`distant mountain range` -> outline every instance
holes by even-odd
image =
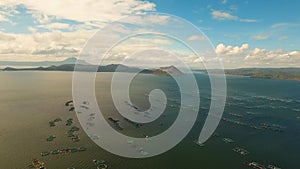
[[[129,72],[127,73],[133,72],[137,72],[149,74],[164,75],[183,75],[183,73],[175,67],[174,66],[164,67],[163,67],[159,69],[142,69],[135,67],[131,67],[120,64],[112,64],[103,66],[93,65],[89,65],[77,64],[76,70],[81,71],[86,71],[97,70],[97,72]],[[73,71],[75,66],[75,64],[64,64],[64,65],[44,67],[26,68],[19,68],[7,67],[2,70],[3,71]]]
[[[87,71],[96,70],[99,72],[117,72],[115,71],[124,72],[137,72],[161,75],[182,75],[183,73],[178,69],[174,66],[162,67],[158,69],[143,69],[135,67],[131,67],[120,64],[113,64],[102,66],[94,65],[90,64],[83,60],[78,60],[75,58],[68,58],[68,59],[61,61],[55,62],[55,61],[33,62],[26,62],[4,61],[0,61],[0,65],[10,65],[1,70],[4,71],[73,71],[76,63],[77,63],[76,68],[79,71]],[[14,66],[20,67],[25,66],[22,68],[17,68]],[[24,67],[26,66],[27,68]]]
[[[4,66],[19,67],[38,67],[55,66],[71,64],[75,64],[78,58],[72,57],[62,61],[47,61],[35,62],[31,62],[13,61],[0,61],[0,66]],[[83,60],[78,60],[78,63],[84,65],[88,65],[90,64]]]
[[[289,80],[293,80],[300,81],[300,68],[241,68],[237,69],[227,69],[225,70],[225,74],[234,75],[247,76],[253,78],[267,78]],[[205,70],[199,70],[197,71],[208,72]],[[215,72],[220,72],[216,69],[215,68],[216,71]],[[213,72],[215,71],[214,70],[210,70]]]
[[[238,75],[248,76],[252,78],[269,78],[278,79],[293,80],[300,81],[300,68],[242,68],[240,69],[229,69],[225,70],[226,75],[227,74]]]
[[[241,68],[237,69],[226,69],[225,72],[226,74],[235,75],[248,76],[252,78],[271,78],[280,79],[293,80],[300,81],[300,68]],[[183,74],[179,69],[174,66],[161,67],[157,69],[143,69],[135,67],[131,67],[119,64],[112,64],[104,66],[92,65],[88,63],[83,60],[78,60],[77,65],[77,70],[81,71],[85,71],[96,70],[99,72],[113,72],[117,71],[126,72],[138,72],[151,74],[162,75],[181,75]],[[2,70],[5,71],[73,71],[77,60],[76,58],[69,58],[65,60],[57,62],[52,61],[38,62],[6,62],[0,61],[0,65],[4,65],[29,66],[33,66],[30,68],[21,68],[7,67]],[[206,70],[194,70],[197,71],[206,72]],[[219,72],[216,68],[215,72]],[[214,70],[210,71],[214,72]]]
[[[141,69],[133,67],[123,66],[125,65],[112,64],[104,66],[91,65],[77,64],[77,68],[75,68],[79,71],[87,71],[96,70],[99,72],[113,72],[117,71],[117,68],[120,67],[119,69],[120,69],[124,72],[132,72],[141,71]],[[56,66],[54,65],[47,67],[41,67],[25,68],[19,68],[7,67],[2,70],[5,71],[73,71],[75,67],[75,64],[62,64],[64,65],[60,65]]]

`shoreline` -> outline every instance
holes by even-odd
[[[224,71],[225,75],[231,75],[247,77],[251,78],[272,79],[288,80],[300,82],[300,68],[240,68],[238,69],[225,69]],[[21,72],[32,71],[55,72],[73,72],[74,70],[75,65],[71,64],[67,64],[69,65],[64,65],[47,67],[43,67],[21,68],[7,67],[5,68],[0,70],[2,72],[23,71]],[[152,74],[161,75],[155,72],[160,69],[156,69],[158,70],[143,69],[134,67],[130,67],[122,65],[119,66],[125,66],[124,73],[130,73],[134,68],[134,70],[139,69],[140,73],[147,74]],[[110,65],[106,66],[100,66],[97,68],[97,72],[115,72],[117,67],[120,65],[113,65],[113,68],[109,67]],[[81,66],[80,71],[85,72],[90,72],[88,71],[90,67],[91,66],[80,65]],[[200,69],[198,70],[193,70],[193,72],[197,72],[206,73],[207,75],[207,70]],[[218,74],[219,73],[219,69],[211,69],[210,72]]]

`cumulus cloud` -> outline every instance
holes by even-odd
[[[92,36],[99,27],[103,27],[105,24],[130,14],[138,14],[147,11],[155,11],[155,4],[149,1],[135,0],[88,0],[76,0],[78,1],[66,0],[63,1],[59,0],[45,1],[25,0],[21,1],[17,0],[0,0],[0,22],[12,22],[10,17],[12,17],[20,12],[16,10],[18,6],[22,6],[27,14],[31,14],[34,20],[33,20],[36,26],[30,25],[26,28],[33,34],[12,34],[0,32],[0,60],[38,60],[35,58],[45,58],[51,56],[51,60],[56,59],[56,57],[63,57],[76,56],[90,37]],[[168,19],[168,17],[158,16],[153,15],[145,18],[137,17],[131,23],[145,23],[149,24],[158,23],[164,24]],[[122,33],[131,33],[120,25],[121,26],[113,30]],[[39,28],[47,29],[49,32],[41,32]],[[161,40],[155,43],[170,43]],[[64,22],[66,20],[70,20],[72,24]],[[62,32],[66,30],[73,32]]]
[[[287,51],[282,49],[274,50],[269,50],[261,48],[255,48],[251,50],[248,44],[244,44],[239,47],[240,46],[225,46],[224,44],[220,44],[215,48],[216,53],[220,54],[223,63],[226,68],[245,67],[299,67],[300,65],[300,51],[295,50],[293,51]],[[227,56],[232,56],[230,57],[225,57]]]
[[[25,0],[21,1],[17,0],[2,0],[0,6],[13,6],[22,5],[25,7],[38,18],[41,23],[49,22],[53,16],[60,18],[72,20],[81,22],[96,21],[107,22],[115,20],[125,15],[136,13],[140,13],[144,11],[151,11],[155,10],[155,4],[147,1],[133,0],[88,0],[75,0],[77,1],[69,0],[53,0],[45,2],[41,1],[31,0]]]
[[[69,32],[53,31],[51,32],[38,33],[28,34],[12,34],[0,32],[0,60],[35,60],[38,58],[47,58],[52,57],[51,61],[57,57],[61,57],[64,58],[74,56],[76,56],[88,39],[95,31],[81,31]]]
[[[298,51],[290,51],[278,50],[272,51],[264,49],[258,48],[256,48],[248,54],[247,55],[244,59],[246,61],[261,61],[262,63],[265,62],[275,62],[284,64],[285,63],[292,63],[294,62],[299,63],[300,59],[300,52]]]
[[[217,46],[215,50],[217,54],[222,55],[236,55],[241,54],[247,50],[248,50],[249,46],[248,44],[242,44],[241,47],[237,46],[233,46],[229,45],[230,46],[225,46],[224,44],[221,44],[217,45]]]

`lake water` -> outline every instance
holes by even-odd
[[[65,126],[65,121],[69,118],[74,118],[74,125],[80,127],[75,112],[69,112],[64,102],[72,99],[72,72],[0,72],[0,169],[18,169],[27,168],[33,158],[37,158],[45,162],[48,169],[64,169],[72,166],[76,168],[84,169],[96,168],[92,161],[94,159],[104,159],[112,169],[172,169],[177,168],[200,169],[211,169],[224,168],[247,169],[243,162],[250,161],[255,161],[265,165],[270,164],[277,165],[284,169],[298,169],[300,165],[299,161],[300,147],[300,82],[274,79],[255,79],[237,76],[227,76],[227,101],[223,118],[216,131],[217,135],[213,136],[206,142],[204,147],[199,146],[193,142],[199,135],[206,117],[210,101],[210,87],[209,80],[206,74],[196,73],[195,75],[199,84],[201,99],[201,108],[196,122],[193,128],[186,138],[172,150],[158,156],[144,159],[132,159],[116,156],[100,148],[81,130],[78,133],[81,140],[75,143],[65,135],[70,126]],[[131,98],[134,103],[143,109],[150,107],[146,96],[152,89],[159,88],[165,91],[170,100],[163,116],[151,123],[138,128],[127,122],[118,114],[113,105],[110,94],[110,80],[112,73],[98,73],[96,81],[96,93],[98,101],[104,116],[119,119],[124,129],[122,133],[130,136],[143,137],[144,133],[150,136],[158,134],[171,126],[176,117],[178,112],[176,100],[180,98],[177,85],[171,77],[159,76],[146,74],[138,76],[132,83],[130,90]],[[89,149],[84,152],[68,154],[52,155],[41,157],[41,151],[84,146]],[[241,147],[249,151],[249,155],[243,156],[233,151],[234,147]],[[59,117],[64,122],[58,122],[56,127],[49,127],[48,122]],[[51,142],[47,142],[46,137],[55,134],[57,138]],[[222,138],[232,138],[235,143],[225,143]],[[242,125],[234,124],[239,121]]]

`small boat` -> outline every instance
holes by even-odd
[[[246,165],[252,168],[257,169],[266,169],[265,166],[262,165],[256,162],[245,162],[245,166]]]
[[[50,127],[55,127],[56,126],[54,121],[50,121],[49,123]]]
[[[194,143],[195,143],[201,147],[202,147],[206,146],[198,140],[195,140]]]
[[[114,123],[120,122],[118,121],[120,120],[116,120],[111,117],[109,117],[108,120]]]
[[[86,151],[88,149],[85,147],[79,147],[78,150],[80,152]]]
[[[151,141],[152,140],[151,137],[147,136],[149,135],[143,134],[144,138],[148,141]]]
[[[149,136],[145,134],[143,134],[143,137],[148,138],[149,138]]]
[[[229,113],[229,115],[240,118],[244,117],[243,116],[239,114],[233,113]]]
[[[116,128],[119,130],[123,130],[123,126],[122,128],[119,123],[114,123]]]
[[[131,119],[125,118],[124,119],[124,120],[134,125],[135,125],[136,128],[138,128],[142,126],[142,124],[138,123],[135,122],[130,120]],[[162,123],[161,122],[161,124],[162,124]]]
[[[68,151],[70,151],[70,153],[74,153],[78,152],[78,149],[76,148],[72,148]]]
[[[69,100],[71,101],[67,101],[65,104],[65,106],[72,106],[73,104],[73,100]]]
[[[107,164],[100,164],[102,165],[98,165],[97,168],[98,169],[107,169],[108,168]]]
[[[270,164],[270,165],[267,166],[267,169],[282,169],[278,167]]]
[[[256,113],[252,112],[246,112],[247,115],[256,115]]]
[[[59,122],[63,120],[61,118],[57,118],[52,121],[54,122]]]
[[[75,142],[79,142],[80,140],[79,136],[78,135],[74,135],[72,138],[72,141]]]
[[[114,119],[111,117],[109,117],[108,120],[112,122],[118,130],[123,130],[123,129],[119,123],[119,120]]]
[[[223,138],[222,140],[226,143],[233,143],[235,141],[229,138]]]
[[[33,159],[32,161],[32,165],[31,166],[36,169],[47,169],[45,167],[45,163],[41,161],[40,161],[37,159]]]
[[[93,160],[94,163],[97,167],[97,169],[107,169],[108,167],[108,166],[104,160]]]
[[[79,128],[75,126],[74,125],[71,129],[71,131],[79,131],[81,129]]]
[[[75,148],[70,148],[56,149],[52,151],[45,151],[41,152],[41,156],[55,155],[64,154],[72,153],[81,152],[87,151],[87,148],[82,146],[78,148],[73,147]]]
[[[46,140],[49,142],[52,141],[57,137],[54,135],[49,136]]]
[[[71,126],[73,124],[73,120],[74,119],[70,118],[66,121],[66,125],[69,126]]]
[[[46,156],[50,155],[50,151],[43,151],[42,153],[41,151],[41,156]]]
[[[250,152],[242,148],[238,147],[237,147],[233,149],[233,151],[239,154],[244,156],[249,154]]]
[[[56,155],[60,153],[60,150],[56,149],[51,152],[52,155]]]
[[[80,107],[85,109],[88,110],[90,108],[88,106],[82,105]]]
[[[75,107],[72,107],[68,110],[70,111],[74,111],[75,109]]]
[[[66,135],[67,133],[67,137],[73,137],[74,135],[74,131],[70,130],[68,131],[67,131]]]
[[[93,161],[95,165],[102,164],[106,163],[105,162],[104,160],[98,160],[94,159]]]

